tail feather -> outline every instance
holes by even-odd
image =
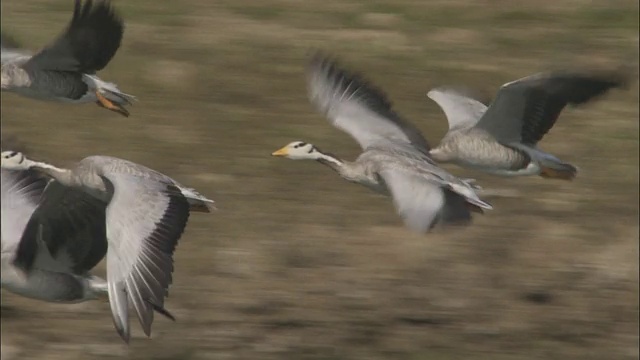
[[[468,203],[483,209],[489,210],[493,209],[492,205],[480,199],[478,195],[475,191],[478,186],[474,184],[469,184],[467,178],[466,181],[462,181],[462,184],[450,183],[449,188],[456,193],[464,197]]]
[[[213,204],[213,202],[205,202],[201,200],[189,199],[187,199],[189,203],[190,207],[189,211],[198,212],[209,213],[216,209],[216,208]]]
[[[537,161],[540,167],[540,176],[544,178],[551,178],[571,181],[577,176],[578,170],[576,167],[568,163],[561,162],[561,160],[550,154],[545,153],[538,150],[536,157],[532,158]]]
[[[123,92],[113,83],[107,82],[94,75],[84,74],[84,78],[87,83],[93,88],[98,89],[107,99],[116,103],[120,105],[133,105],[131,104],[138,99],[134,96]]]
[[[538,164],[541,170],[539,175],[544,178],[553,178],[572,181],[577,175],[578,169],[574,166],[570,164],[562,162],[562,161],[553,155],[545,152],[535,147],[520,144],[513,146],[526,152],[532,160]]]
[[[544,178],[548,178],[564,180],[571,181],[577,176],[578,169],[572,165],[567,163],[553,163],[549,164],[541,164],[541,169],[540,176]]]
[[[215,204],[213,200],[207,198],[199,193],[195,190],[191,188],[180,187],[181,192],[187,199],[190,206],[190,210],[196,212],[202,212],[209,213],[216,209]]]
[[[108,99],[121,105],[133,105],[133,102],[138,100],[135,96],[128,94],[122,92],[118,90],[114,90],[106,88],[102,88],[103,93]]]

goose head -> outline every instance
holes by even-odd
[[[319,160],[322,156],[321,152],[312,144],[299,141],[294,141],[285,146],[278,150],[272,153],[272,156],[285,157],[294,160]]]
[[[27,163],[26,158],[21,152],[11,151],[3,151],[0,156],[1,156],[1,168],[5,169],[14,170],[27,170],[29,167],[28,161]]]

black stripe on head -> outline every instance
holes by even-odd
[[[127,291],[136,311],[139,320],[146,335],[150,337],[153,318],[153,310],[164,309],[164,300],[168,293],[168,288],[172,281],[173,263],[172,257],[178,242],[186,227],[189,216],[189,204],[178,188],[169,184],[164,192],[169,198],[169,202],[162,218],[155,226],[155,230],[145,239],[142,250],[144,255],[139,256],[132,272],[127,280]]]

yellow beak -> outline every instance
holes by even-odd
[[[280,157],[288,155],[288,151],[287,147],[284,147],[276,151],[271,154],[273,156],[278,156]]]

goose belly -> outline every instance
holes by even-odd
[[[19,87],[12,90],[21,95],[35,99],[69,103],[83,103],[96,100],[94,95],[92,99],[88,84],[83,79],[81,75],[73,73],[62,73],[47,71],[43,71],[31,76],[31,84],[27,87]]]
[[[488,139],[468,138],[463,143],[459,143],[455,152],[456,156],[454,162],[461,166],[496,174],[505,175],[523,175],[535,172],[537,167],[531,160],[527,154],[521,151]]]
[[[51,302],[73,303],[86,300],[85,293],[85,282],[80,278],[70,274],[44,271],[36,268],[32,269],[29,275],[27,275],[19,269],[11,265],[12,257],[7,254],[2,254],[2,271],[0,275],[0,285],[5,289],[16,294],[33,299]]]

